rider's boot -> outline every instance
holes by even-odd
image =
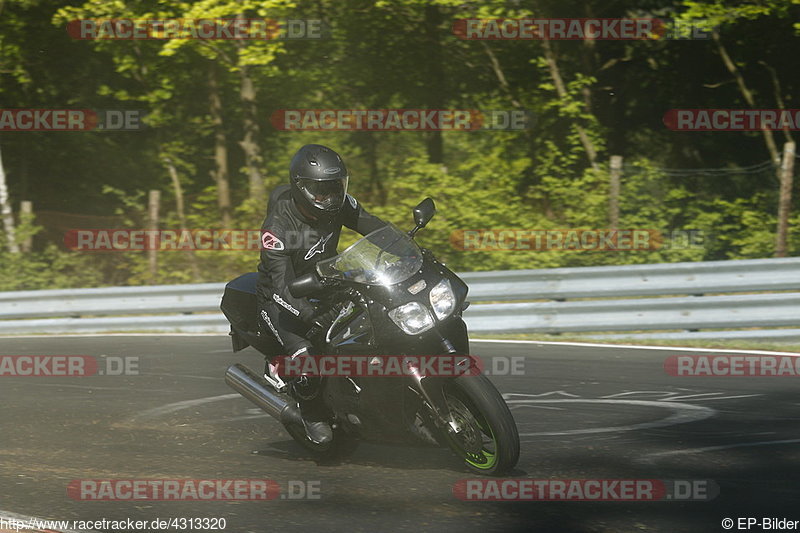
[[[333,433],[330,424],[326,421],[327,417],[322,401],[318,394],[319,379],[303,376],[285,382],[280,375],[278,366],[270,363],[268,359],[265,366],[264,378],[280,392],[289,392],[291,396],[298,400],[301,415],[306,435],[311,441],[317,444],[325,444],[333,440]],[[304,350],[300,353],[296,353],[293,357],[308,356],[308,350]]]
[[[299,400],[301,414],[303,421],[307,437],[313,442],[317,444],[325,444],[332,441],[333,437],[332,427],[326,420],[324,410],[320,408],[318,399],[306,400]]]

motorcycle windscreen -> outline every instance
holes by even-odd
[[[335,257],[318,262],[316,266],[318,274],[323,277],[337,279],[372,285],[391,285],[405,281],[419,271],[423,263],[422,252],[410,236],[390,224],[367,235]]]

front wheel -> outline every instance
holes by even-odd
[[[507,405],[498,391],[485,375],[463,376],[447,383],[444,390],[444,394],[455,428],[448,428],[447,434],[450,447],[463,459],[470,470],[483,475],[501,475],[509,471],[517,464],[519,456],[519,436],[517,426]]]

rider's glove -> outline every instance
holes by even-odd
[[[312,324],[321,330],[327,330],[338,316],[341,310],[340,306],[335,306],[329,310],[317,315],[313,317]]]
[[[312,325],[315,317],[318,311],[313,307],[303,307],[297,317],[302,321],[307,324]]]

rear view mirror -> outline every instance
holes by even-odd
[[[432,219],[436,211],[435,204],[431,198],[427,198],[421,202],[413,209],[413,213],[415,224],[415,228],[410,233],[411,237],[420,229],[426,226],[428,222]]]

